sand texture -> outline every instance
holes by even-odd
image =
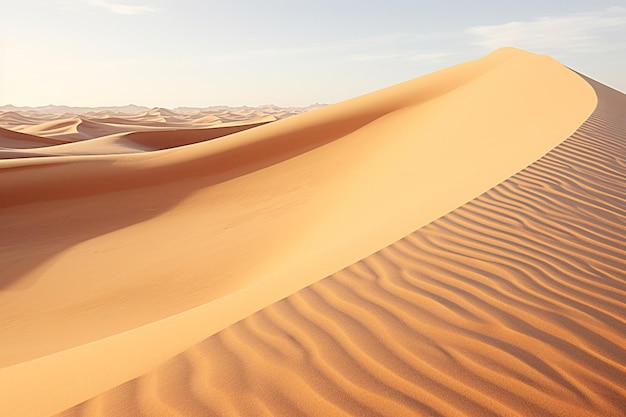
[[[482,58],[370,94],[279,121],[244,119],[232,125],[255,127],[218,136],[191,133],[202,128],[141,130],[116,132],[52,146],[6,146],[9,152],[43,152],[0,160],[1,238],[0,337],[4,340],[0,352],[0,414],[15,416],[61,416],[352,415],[541,415],[620,416],[626,408],[626,280],[624,276],[626,96],[592,81],[586,80],[550,58],[507,48]],[[81,152],[44,150],[81,144]],[[57,127],[22,134],[43,138]],[[111,152],[112,145],[135,149],[131,152]]]
[[[272,105],[258,108],[216,108],[189,110],[183,113],[160,108],[155,108],[136,114],[127,114],[110,111],[94,111],[78,114],[69,114],[43,113],[31,110],[19,112],[15,110],[0,112],[0,159],[49,156],[92,155],[135,153],[172,148],[217,138],[298,114],[306,109],[298,108],[279,108]]]
[[[626,233],[624,173],[626,150],[625,96],[592,82],[600,99],[597,110],[567,141],[526,169],[467,204],[380,251],[208,338],[151,372],[61,414],[65,416],[176,415],[192,416],[269,415],[344,415],[365,416],[418,415],[625,416],[626,405],[626,287],[623,237]]]

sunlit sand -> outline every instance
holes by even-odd
[[[116,114],[50,116],[14,112],[0,113],[0,341],[0,415],[6,416],[317,415],[621,415],[626,407],[626,323],[624,154],[626,97],[567,68],[549,57],[506,47],[474,60],[340,103],[293,115],[253,109],[216,114],[180,113],[160,108],[132,115]]]

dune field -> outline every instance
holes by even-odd
[[[505,47],[486,56],[349,100],[304,112],[276,107],[185,111],[157,108],[134,114],[105,111],[82,114],[51,114],[12,110],[0,115],[0,416],[577,416],[626,416],[626,95],[561,66],[554,58]]]

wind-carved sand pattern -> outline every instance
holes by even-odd
[[[64,417],[93,416],[412,416],[416,415],[441,416],[626,416],[626,276],[625,245],[626,96],[590,80],[599,100],[596,110],[572,136],[535,163],[470,202],[374,254],[270,306],[199,343],[151,372],[59,414]]]

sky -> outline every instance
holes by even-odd
[[[134,104],[152,107],[204,107],[214,105],[257,105],[301,106],[342,101],[484,55],[501,46],[513,46],[554,57],[563,64],[626,93],[626,0],[533,0],[517,1],[495,0],[374,0],[27,0],[0,0],[0,105],[37,106],[43,105],[106,106]]]

